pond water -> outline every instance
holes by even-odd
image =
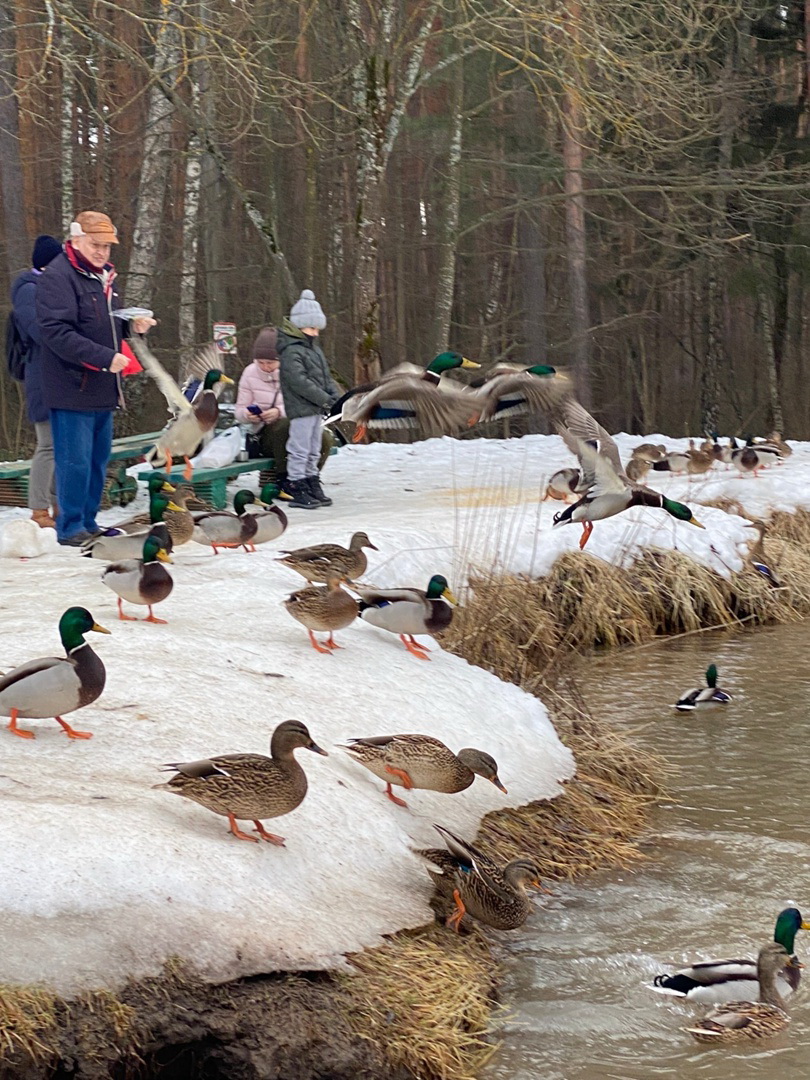
[[[680,768],[669,786],[672,799],[654,814],[648,859],[630,871],[610,871],[584,884],[555,886],[555,896],[543,898],[523,932],[509,935],[502,1048],[482,1076],[487,1080],[645,1080],[656,1077],[803,1080],[810,1076],[810,932],[797,935],[796,951],[808,967],[803,985],[791,1004],[792,1026],[774,1040],[715,1048],[698,1045],[682,1028],[708,1007],[661,996],[647,989],[654,976],[695,959],[723,956],[753,956],[772,935],[776,915],[785,906],[796,905],[810,921],[810,842],[807,783],[810,623],[732,635],[704,634],[603,658],[587,668],[581,686],[592,712],[631,735],[634,741]],[[682,692],[701,684],[707,664],[717,662],[721,686],[734,695],[731,704],[685,714],[671,707]]]

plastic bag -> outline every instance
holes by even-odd
[[[216,468],[226,466],[236,460],[239,454],[244,448],[244,439],[242,431],[237,425],[217,434],[191,461],[192,468]]]

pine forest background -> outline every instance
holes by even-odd
[[[776,427],[789,437],[810,438],[808,323],[810,0],[770,3],[735,0],[125,0],[0,0],[0,270],[3,312],[13,276],[29,264],[32,241],[41,231],[64,237],[68,223],[82,208],[108,211],[122,235],[114,256],[127,302],[153,307],[160,319],[152,345],[175,372],[185,351],[210,338],[213,321],[237,322],[241,355],[228,373],[239,374],[259,326],[280,320],[302,287],[313,287],[330,319],[324,342],[338,376],[349,387],[403,360],[423,363],[448,345],[479,361],[547,361],[574,371],[582,398],[611,430],[681,434],[710,430],[743,435]],[[15,457],[32,445],[19,387],[0,375],[0,456]],[[160,427],[166,414],[152,387],[140,377],[127,380],[130,409],[118,422],[121,432]]]

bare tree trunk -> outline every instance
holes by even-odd
[[[569,87],[565,94],[562,107],[562,153],[564,173],[566,240],[573,346],[573,370],[580,399],[587,409],[591,403],[590,342],[590,318],[587,269],[587,252],[584,187],[583,182],[583,149],[582,140],[584,129],[579,101],[575,87]],[[571,36],[576,40],[578,36],[581,11],[579,0],[570,0],[567,10],[567,23]]]
[[[456,267],[456,249],[461,197],[461,169],[464,89],[463,62],[458,61],[451,76],[451,91],[448,104],[451,128],[446,167],[446,181],[437,248],[438,261],[436,289],[436,304],[434,320],[433,350],[434,355],[448,348],[454,292]]]
[[[75,205],[74,168],[74,119],[75,77],[72,60],[71,30],[64,24],[62,30],[62,42],[63,56],[61,66],[61,115],[60,150],[61,204],[61,219],[64,235],[68,236],[70,223],[80,211]]]
[[[711,435],[719,429],[719,372],[723,350],[722,343],[722,289],[718,278],[716,261],[710,257],[707,262],[706,273],[706,351],[702,369],[701,390],[701,421],[704,434]]]
[[[16,96],[16,66],[13,25],[14,17],[12,4],[3,0],[0,4],[0,100],[0,189],[2,193],[6,263],[9,279],[29,265],[30,250],[25,231],[25,212],[23,192],[23,175],[20,152],[18,102]]]
[[[169,170],[174,107],[157,84],[150,91],[138,195],[138,207],[132,240],[127,285],[127,301],[134,305],[149,306],[152,300],[153,288]],[[155,47],[154,72],[157,78],[173,85],[178,66],[180,44],[179,23],[183,15],[186,0],[168,0],[164,7]]]

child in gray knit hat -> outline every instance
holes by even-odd
[[[326,496],[321,485],[317,467],[321,451],[321,417],[341,395],[342,391],[332,377],[327,360],[318,341],[319,334],[326,326],[326,316],[311,290],[304,290],[284,321],[278,335],[276,348],[281,360],[280,375],[282,393],[289,422],[289,434],[287,444],[287,482],[282,486],[281,495],[292,506],[315,508],[320,505],[331,505],[332,500]]]

